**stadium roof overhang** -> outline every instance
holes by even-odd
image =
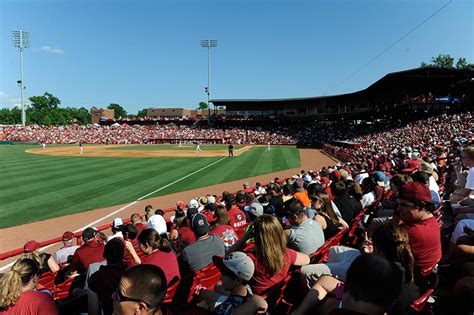
[[[261,109],[270,107],[277,109],[290,106],[295,108],[323,104],[326,106],[348,103],[363,103],[398,102],[401,95],[406,95],[415,96],[424,93],[430,92],[440,94],[447,93],[447,90],[466,80],[470,81],[474,76],[474,70],[452,69],[432,67],[424,67],[390,73],[386,75],[365,89],[356,92],[338,95],[294,98],[270,99],[214,99],[210,101],[216,106],[226,106],[227,109],[232,108],[246,109],[257,108]]]

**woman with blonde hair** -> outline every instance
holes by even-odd
[[[327,240],[334,236],[342,229],[348,227],[348,225],[343,219],[338,217],[335,212],[332,206],[331,200],[328,194],[324,192],[319,192],[311,197],[312,203],[312,208],[318,211],[316,215],[315,215],[313,219],[318,222],[321,226],[323,230],[326,241]]]
[[[19,259],[10,270],[4,273],[0,281],[0,313],[5,315],[14,314],[30,314],[32,313],[40,315],[54,315],[59,314],[58,310],[51,296],[47,293],[35,291],[37,285],[40,277],[40,271],[38,262],[32,259]]]
[[[255,237],[255,243],[251,251],[247,253],[254,263],[255,267],[255,271],[253,276],[249,283],[254,294],[260,294],[269,288],[283,280],[287,275],[291,265],[301,266],[309,264],[310,260],[308,255],[287,248],[287,240],[283,233],[283,229],[277,218],[267,214],[257,217],[254,223],[247,230],[240,240],[229,249],[228,253],[235,251],[241,250],[249,239]]]

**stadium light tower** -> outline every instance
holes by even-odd
[[[216,40],[206,39],[200,41],[200,46],[208,48],[208,84],[206,88],[205,87],[205,91],[207,94],[208,100],[207,105],[208,103],[208,126],[210,126],[210,120],[211,112],[209,100],[210,100],[210,90],[211,92],[210,85],[210,52],[212,47],[216,47],[218,45],[218,41]]]
[[[24,83],[23,76],[23,49],[30,47],[30,33],[26,31],[20,30],[16,30],[12,32],[12,36],[13,46],[19,48],[20,56],[20,81],[18,82],[20,87],[21,100],[22,120],[22,126],[26,126],[26,113],[23,98]]]

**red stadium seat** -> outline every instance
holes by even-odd
[[[58,285],[54,288],[53,295],[54,300],[62,300],[68,298],[72,292],[70,292],[74,281],[74,278],[68,278],[66,281]]]
[[[57,273],[49,272],[47,272],[42,274],[39,280],[38,287],[39,289],[43,290],[43,289],[51,291],[53,292],[55,279],[57,275]]]
[[[214,290],[215,285],[219,283],[221,275],[220,270],[212,263],[204,268],[200,270],[194,275],[193,282],[191,289],[188,296],[188,302],[192,300],[195,288],[201,286],[209,290]]]
[[[171,303],[176,292],[178,288],[179,284],[180,281],[178,277],[175,277],[175,278],[171,280],[163,303]]]
[[[428,300],[433,293],[437,286],[439,282],[439,277],[437,273],[433,272],[430,270],[428,274],[424,280],[425,289],[424,293],[411,304],[410,307],[411,310],[416,313],[419,313],[426,310]],[[428,272],[426,269],[424,272]]]

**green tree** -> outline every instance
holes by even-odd
[[[454,57],[452,57],[448,54],[439,54],[438,56],[434,57],[433,56],[430,63],[436,67],[445,68],[453,68],[454,66]]]
[[[141,109],[143,110],[139,110],[137,114],[137,117],[139,117],[143,118],[147,116],[147,109]]]
[[[61,102],[59,99],[50,93],[49,92],[45,92],[43,96],[33,96],[28,99],[31,101],[31,106],[36,110],[41,110],[44,108],[57,108]]]
[[[109,109],[113,109],[114,111],[114,118],[127,117],[127,113],[125,109],[120,105],[115,103],[111,103],[107,108]]]
[[[439,54],[438,56],[434,57],[431,58],[431,62],[429,63],[421,62],[421,67],[431,67],[448,68],[467,69],[474,70],[474,64],[469,64],[469,63],[466,58],[462,57],[458,58],[458,61],[454,65],[455,58],[451,56],[448,54]]]
[[[208,109],[208,104],[205,102],[200,102],[198,108],[196,109],[203,110]]]
[[[91,121],[91,116],[89,110],[83,107],[82,107],[77,110],[76,118],[79,124],[83,125],[85,124],[89,124]]]
[[[456,68],[459,69],[465,69],[474,70],[474,64],[469,64],[466,58],[460,57],[456,63]]]

